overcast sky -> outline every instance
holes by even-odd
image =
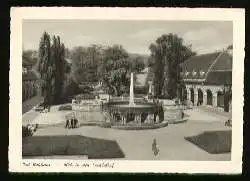
[[[174,33],[183,38],[186,44],[191,44],[194,51],[195,51],[199,54],[207,53],[224,48],[233,42],[233,26],[232,22],[218,22],[212,21],[208,22],[188,21],[135,21],[93,20],[25,20],[23,23],[23,45],[24,49],[38,49],[40,39],[43,32],[46,31],[51,34],[57,35],[61,37],[61,41],[69,48],[77,46],[88,46],[92,44],[102,44],[106,45],[119,44],[123,45],[128,52],[134,53],[149,54],[150,52],[148,48],[151,42],[155,42],[156,38],[165,33]]]

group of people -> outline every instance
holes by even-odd
[[[80,126],[78,121],[79,120],[74,117],[70,118],[72,119],[67,119],[66,121],[65,128],[78,128]]]

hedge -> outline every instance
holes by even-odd
[[[25,137],[32,136],[32,134],[31,130],[27,129],[29,128],[25,126],[22,126],[22,137],[24,138]]]
[[[37,130],[38,126],[38,124],[34,124],[36,125],[32,125],[22,126],[22,137],[24,138],[25,137],[32,136],[35,131]]]

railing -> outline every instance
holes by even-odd
[[[131,99],[128,97],[111,97],[110,100],[113,101],[128,101]],[[139,101],[143,100],[143,98],[134,98],[135,101]]]

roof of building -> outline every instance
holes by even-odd
[[[206,72],[208,71],[209,67],[214,61],[218,56],[220,54],[219,52],[215,52],[215,53],[204,54],[195,56],[193,56],[187,60],[183,63],[183,68],[185,71],[192,72],[193,70],[197,70],[196,71],[200,69]]]
[[[185,61],[182,65],[183,68],[182,75],[185,82],[203,82],[209,84],[231,84],[232,76],[232,56],[226,51],[221,51],[223,52],[218,52],[200,55],[194,56]]]
[[[218,60],[215,63],[211,70],[212,71],[217,70],[215,71],[228,70],[232,70],[232,56],[229,54],[225,52],[226,53],[222,53]]]
[[[27,73],[23,73],[22,75],[22,79],[23,81],[27,81],[38,80],[39,78],[39,77],[38,73],[33,70],[29,70],[31,71],[27,71]]]
[[[212,84],[218,85],[231,84],[232,80],[232,71],[212,71],[214,72],[210,72],[207,77],[206,80],[207,83]]]

